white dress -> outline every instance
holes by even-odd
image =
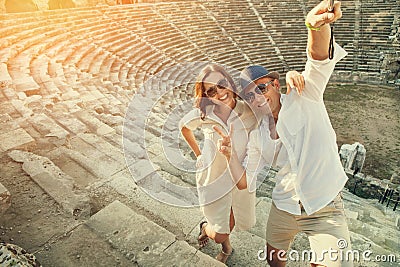
[[[232,111],[228,119],[226,124],[213,113],[214,105],[207,106],[207,114],[205,120],[200,119],[200,109],[194,109],[184,116],[180,122],[180,128],[185,127],[191,130],[201,128],[205,139],[202,149],[202,159],[204,163],[204,168],[198,169],[196,176],[196,181],[201,209],[206,218],[208,223],[216,233],[230,233],[229,221],[231,208],[232,208],[235,220],[235,229],[240,230],[246,230],[252,227],[255,223],[255,192],[249,192],[249,190],[238,190],[231,177],[227,164],[225,156],[217,150],[217,142],[221,137],[212,128],[215,124],[227,134],[230,124],[233,124],[233,130],[232,143],[237,154],[240,162],[244,160],[247,154],[246,150],[250,132],[257,126],[257,121],[250,108],[242,100],[237,100],[236,106]]]

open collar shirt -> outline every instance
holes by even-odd
[[[331,124],[323,99],[323,94],[327,84],[337,62],[347,55],[346,51],[335,43],[335,55],[332,60],[328,59],[319,61],[312,59],[309,55],[303,74],[305,81],[305,89],[300,97],[294,90],[288,95],[281,95],[281,107],[276,128],[279,138],[278,140],[270,140],[267,126],[261,124],[260,128],[250,135],[250,139],[248,147],[248,155],[246,164],[248,182],[251,190],[255,187],[256,174],[267,164],[276,163],[280,169],[276,176],[276,184],[272,194],[272,198],[277,208],[295,215],[301,215],[301,203],[307,214],[312,214],[324,207],[333,200],[338,193],[342,190],[348,178],[345,173],[341,164],[336,143],[336,135]]]

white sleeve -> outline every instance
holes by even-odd
[[[305,69],[302,74],[305,80],[305,88],[303,92],[303,96],[311,99],[315,101],[321,101],[323,98],[323,94],[325,90],[327,84],[333,72],[336,63],[345,57],[347,53],[344,49],[335,42],[334,45],[334,57],[332,60],[328,58],[324,60],[318,60],[312,59],[307,48],[307,60],[306,64]]]
[[[249,192],[255,192],[257,185],[256,180],[257,182],[257,177],[259,173],[263,168],[266,164],[266,163],[262,155],[262,150],[261,135],[259,129],[255,129],[250,133],[249,140],[246,151],[247,153],[242,165],[246,172],[247,187]]]
[[[192,110],[183,117],[179,122],[179,127],[180,131],[183,127],[185,127],[193,131],[194,130],[199,127],[202,123],[200,116],[200,110],[196,108]]]

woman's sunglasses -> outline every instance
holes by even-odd
[[[273,83],[274,80],[272,80],[264,84],[258,84],[256,88],[255,88],[253,92],[251,92],[244,94],[243,99],[248,102],[251,103],[255,100],[255,95],[254,93],[255,92],[256,93],[260,95],[266,94],[269,90],[268,86]]]
[[[205,91],[206,96],[210,97],[210,98],[214,97],[217,93],[217,89],[227,89],[229,87],[229,83],[227,79],[226,78],[222,78],[224,79],[219,80],[216,84],[208,88],[206,92]]]

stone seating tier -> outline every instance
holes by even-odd
[[[45,65],[45,69],[56,67],[56,71],[52,70],[52,76],[60,78],[68,73],[70,81],[76,80],[70,71],[63,72],[73,65],[79,76],[86,77],[84,73],[94,74],[98,77],[120,82],[130,80],[131,67],[138,62],[147,77],[156,71],[162,69],[162,62],[178,62],[185,59],[211,59],[225,63],[230,62],[239,66],[248,64],[246,56],[251,61],[258,62],[267,54],[265,62],[273,62],[282,66],[297,64],[295,57],[299,55],[304,56],[305,38],[297,41],[295,46],[284,37],[305,30],[303,26],[295,22],[304,15],[304,7],[297,2],[287,5],[278,1],[270,1],[267,5],[254,1],[255,7],[268,27],[264,30],[259,23],[257,16],[246,2],[230,2],[223,6],[220,1],[201,1],[189,4],[181,3],[176,6],[167,3],[109,8],[103,6],[98,8],[77,8],[70,12],[60,11],[33,12],[29,17],[19,14],[15,16],[2,15],[0,34],[2,38],[0,49],[1,61],[8,66],[3,79],[14,79],[18,85],[21,80],[27,81],[29,75],[33,75],[33,80],[38,84],[47,80],[51,71],[38,70],[39,62]],[[371,71],[379,71],[379,57],[374,51],[365,56],[357,51],[362,47],[379,45],[383,51],[397,49],[386,39],[393,25],[393,10],[384,10],[382,5],[374,5],[372,0],[370,6],[362,4],[362,14],[370,14],[371,10],[378,9],[379,13],[360,22],[361,37],[359,47],[347,46],[354,51],[343,62],[342,66],[349,67],[351,62],[360,62],[357,66],[364,63],[372,65],[363,67]],[[144,40],[158,57],[167,57],[169,60],[147,60],[142,57],[132,57],[133,49],[128,48],[135,43],[130,36]],[[345,18],[336,28],[337,39],[345,45],[351,44],[355,37],[350,33],[355,31],[354,20]],[[258,44],[265,40],[265,49],[269,50],[276,46],[281,54],[277,55],[265,53]],[[345,13],[354,13],[358,7],[352,5],[343,9]],[[290,7],[293,12],[289,17],[283,17],[284,8]],[[200,37],[195,27],[202,30],[204,34]],[[110,78],[106,73],[111,71],[114,78]],[[11,19],[16,19],[19,23],[11,23]],[[226,16],[226,14],[239,14],[236,16]],[[180,16],[173,15],[179,10]],[[307,7],[311,1],[305,1]],[[258,32],[263,32],[260,38]],[[100,69],[102,74],[96,74]],[[41,54],[48,55],[42,58]]]

